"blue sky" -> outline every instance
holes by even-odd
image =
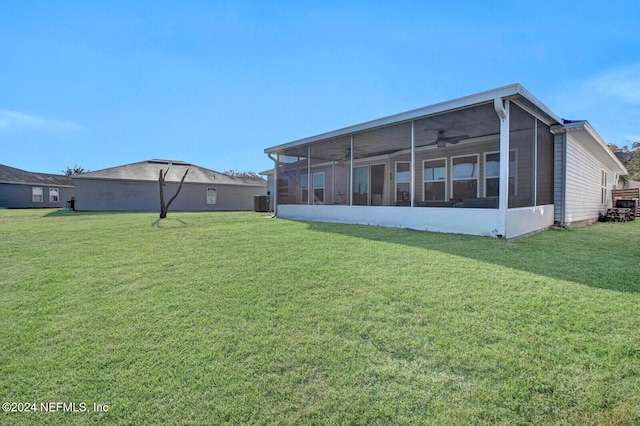
[[[36,1],[0,0],[0,163],[30,171],[56,173],[76,164],[92,171],[153,158],[182,160],[215,170],[262,171],[273,165],[263,152],[264,148],[385,116],[518,82],[563,119],[587,119],[607,142],[623,145],[640,139],[640,1],[618,1],[401,1],[148,1]]]

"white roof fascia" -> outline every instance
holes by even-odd
[[[609,148],[606,143],[590,124],[588,121],[577,121],[558,126],[554,126],[552,129],[552,133],[556,134],[563,133],[568,133],[576,131],[584,131],[599,147],[619,169],[621,175],[628,174],[626,167],[624,165]]]
[[[468,107],[474,105],[492,102],[497,98],[505,98],[522,96],[558,123],[562,123],[562,119],[556,115],[524,88],[519,83],[511,85],[443,102],[374,120],[317,135],[264,149],[267,154],[305,145],[322,140],[343,136],[393,124],[409,121],[431,115]]]

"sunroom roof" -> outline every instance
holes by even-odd
[[[310,144],[318,141],[347,135],[409,121],[420,118],[491,102],[495,99],[514,99],[518,104],[546,121],[548,125],[562,124],[563,120],[519,84],[519,83],[443,102],[417,109],[393,115],[355,125],[290,142],[264,149],[266,154],[282,152],[289,149]]]

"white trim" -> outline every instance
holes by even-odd
[[[44,201],[44,194],[43,187],[32,186],[32,202],[35,203],[43,203]],[[36,199],[36,197],[40,197],[40,200]]]
[[[51,187],[49,189],[49,202],[52,203],[59,203],[60,201],[60,192],[59,188]],[[52,191],[55,191],[56,193],[55,197],[57,198],[54,201],[52,198]]]
[[[412,184],[411,180],[411,176],[413,172],[411,165],[411,161],[395,161],[394,164],[394,203],[397,204],[398,200],[397,196],[398,194],[398,184],[401,183],[405,184],[409,184],[409,193],[411,198],[411,188]],[[409,164],[409,169],[408,171],[410,175],[408,181],[398,181],[398,164]]]
[[[364,206],[372,206],[372,200],[371,195],[372,197],[371,186],[371,167],[378,166],[382,165],[385,168],[384,173],[384,178],[383,182],[388,182],[386,174],[389,166],[388,162],[376,162],[378,163],[373,163],[355,167],[352,167],[352,174],[355,168],[367,168],[367,204]],[[351,199],[353,199],[354,189],[351,184]],[[384,203],[384,193],[385,189],[383,186],[382,202]],[[361,206],[360,204],[356,206]]]
[[[480,174],[479,170],[480,166],[480,157],[479,153],[477,154],[470,154],[455,156],[450,156],[451,162],[451,185],[450,198],[454,199],[455,195],[453,189],[453,185],[455,181],[473,180],[473,178],[454,178],[453,174],[454,168],[454,159],[459,158],[476,157],[476,168],[477,166],[475,181],[476,179],[476,198],[479,197],[480,189],[480,184],[479,180]]]
[[[411,148],[410,171],[410,206],[413,207],[415,203],[415,160],[415,137],[414,126],[414,122],[412,119],[411,124],[411,145],[410,150]]]
[[[445,188],[444,200],[441,201],[447,201],[449,198],[449,189],[447,184],[448,170],[449,170],[448,165],[448,157],[439,157],[437,158],[425,159],[422,163],[422,168],[421,172],[422,178],[422,201],[426,201],[426,196],[425,183],[430,182],[444,182]],[[424,174],[425,167],[425,163],[434,161],[444,161],[445,177],[444,181],[440,180],[426,180]]]
[[[303,204],[309,204],[309,175],[307,174],[301,174],[300,177],[300,203]],[[307,196],[305,201],[304,193],[305,189],[307,192]],[[306,188],[303,184],[303,180],[306,180]]]
[[[217,188],[215,187],[207,187],[206,190],[206,204],[209,205],[216,205],[217,203]],[[210,196],[210,191],[212,191],[212,196]]]
[[[325,204],[325,187],[326,177],[325,172],[316,172],[312,174],[312,180],[313,200],[313,204],[317,204],[316,201],[315,190],[318,189],[322,189],[323,193],[323,195],[322,200],[320,204]],[[316,187],[316,176],[318,175],[322,175],[322,183],[323,183],[322,187]]]
[[[488,178],[495,179],[495,178],[499,179],[500,175],[491,176],[487,176],[487,161],[486,159],[487,155],[496,154],[500,154],[500,151],[489,151],[484,153],[484,172],[483,179],[484,183],[483,187],[482,196],[487,197],[487,186],[486,182]],[[514,152],[514,165],[515,169],[514,180],[514,197],[518,192],[517,188],[518,178],[518,173],[517,152],[518,150],[514,148],[509,150],[509,155]],[[511,177],[510,173],[511,169],[509,166],[507,176],[508,174],[508,181]],[[507,163],[510,164],[510,157]],[[508,190],[508,184],[507,186],[507,192]]]
[[[305,145],[311,143],[326,139],[358,133],[369,130],[409,121],[419,118],[482,104],[494,103],[495,99],[506,98],[511,98],[519,96],[527,100],[543,113],[549,116],[555,123],[563,123],[562,119],[554,114],[551,110],[520,85],[517,83],[495,89],[439,103],[429,106],[389,116],[340,129],[264,149],[264,153],[271,153]]]
[[[608,196],[607,192],[608,178],[608,174],[606,170],[601,168],[601,204],[605,206],[607,206]]]

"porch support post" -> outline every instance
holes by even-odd
[[[311,203],[312,197],[312,191],[311,186],[312,188],[311,169],[311,145],[308,145],[307,160],[307,188],[308,194],[307,205],[313,204]]]
[[[349,205],[353,207],[353,182],[354,164],[353,150],[354,151],[353,133],[350,137],[350,158],[349,191]]]
[[[279,170],[280,158],[280,154],[276,154],[276,158],[274,160],[274,174],[273,197],[273,216],[277,218],[277,213],[278,201],[277,203],[278,195],[278,182]]]
[[[509,101],[501,98],[494,98],[494,107],[500,120],[500,139],[499,188],[499,209],[501,213],[499,223],[497,235],[507,238],[506,231],[506,218],[508,206],[509,174]]]
[[[414,124],[414,120],[411,123],[411,162],[410,189],[411,187],[410,194],[411,199],[410,202],[410,206],[414,208],[415,192],[415,143]]]

